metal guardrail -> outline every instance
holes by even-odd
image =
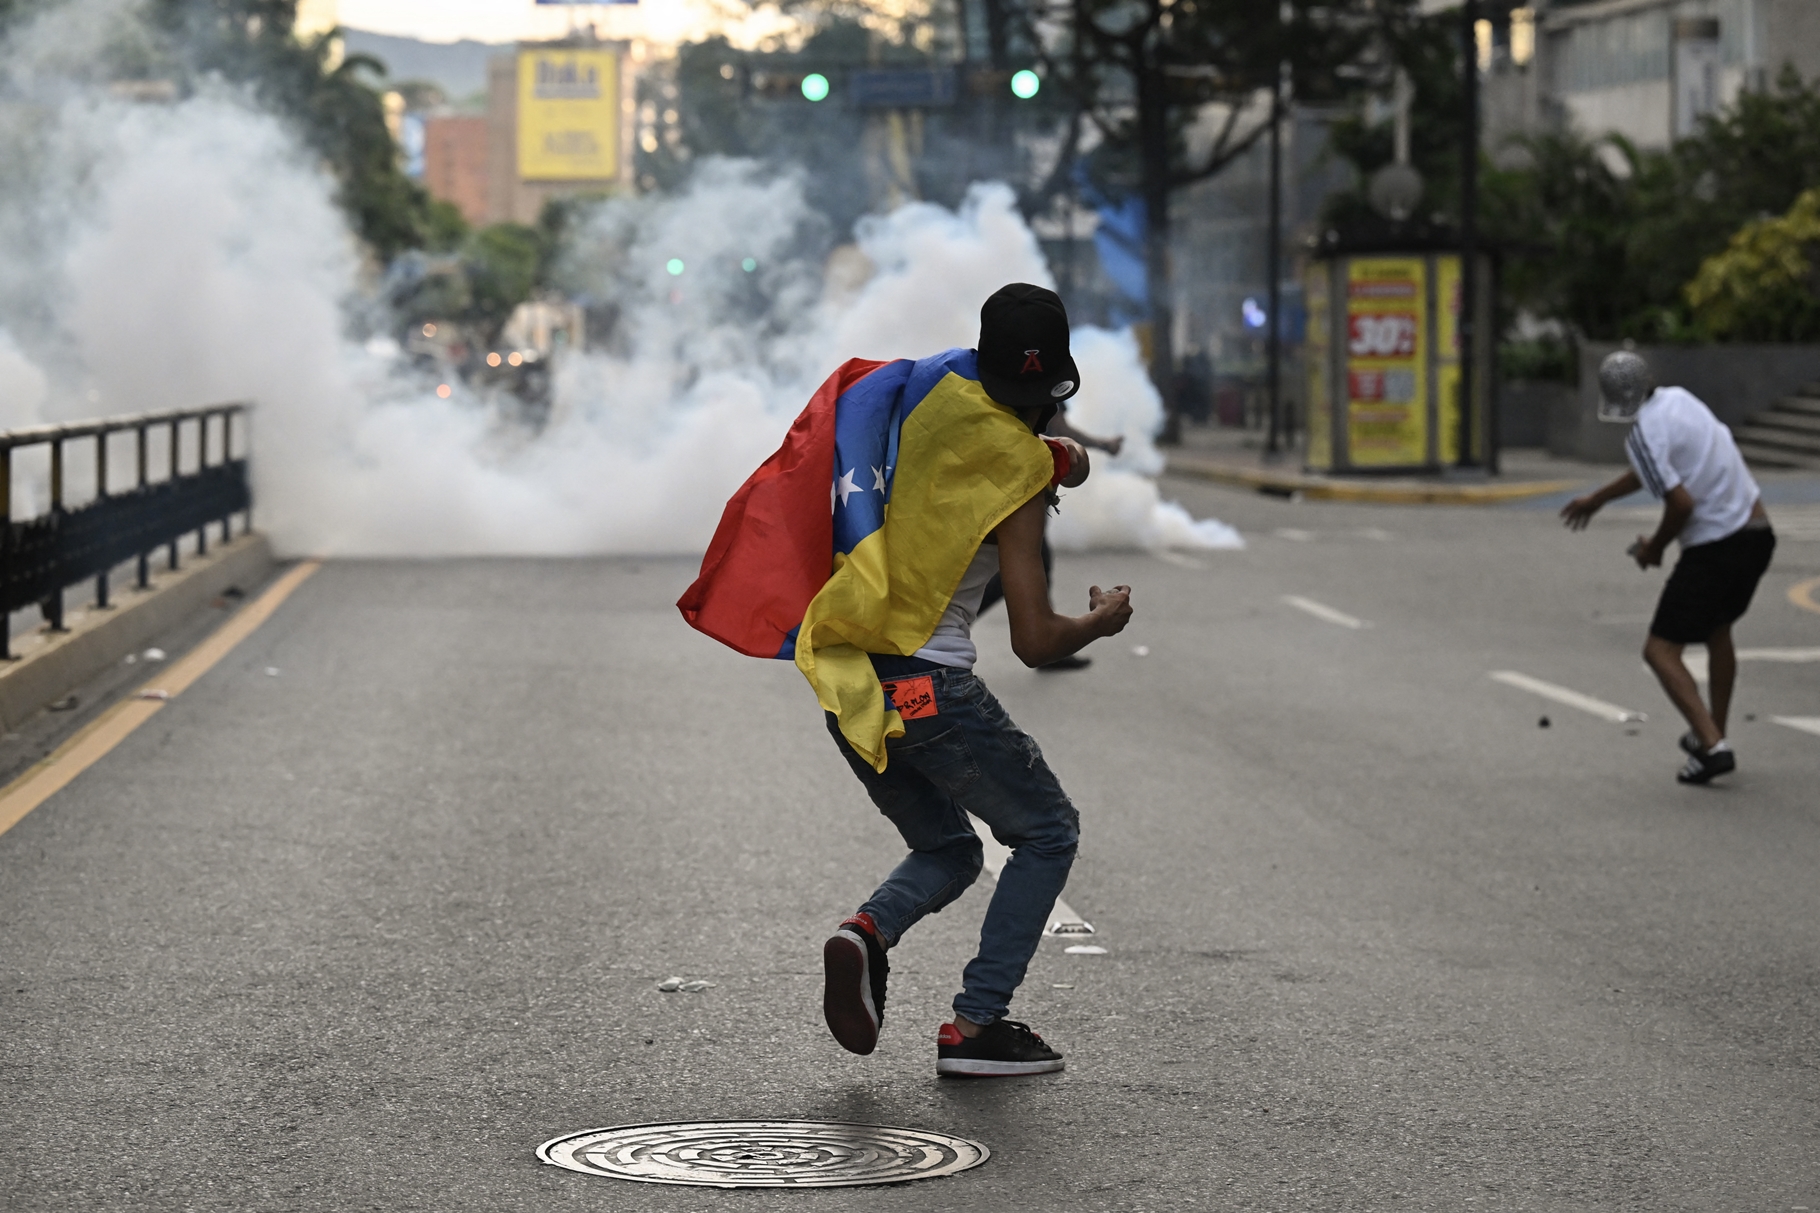
[[[207,553],[207,525],[219,521],[223,543],[230,539],[232,515],[244,513],[243,533],[251,527],[251,500],[247,453],[235,454],[236,418],[244,419],[251,406],[242,402],[0,432],[0,614],[39,604],[52,631],[63,630],[63,590],[92,576],[96,579],[96,606],[108,607],[108,574],[117,566],[137,556],[137,585],[147,589],[153,551],[167,546],[169,569],[179,568],[179,539],[194,530],[198,554]],[[49,445],[49,504],[47,513],[23,521],[11,518],[15,450]],[[72,508],[65,505],[65,449],[68,442],[94,438],[94,497]],[[125,433],[135,434],[136,475],[132,486],[116,491],[110,480],[109,439]],[[151,463],[152,433],[167,430],[168,466],[162,479],[153,481]],[[194,432],[194,466],[186,471],[181,466],[186,427]],[[0,624],[0,659],[11,658],[8,629]],[[211,434],[219,417],[219,459],[210,464]]]

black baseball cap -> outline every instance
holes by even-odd
[[[1068,318],[1057,293],[1032,284],[1012,283],[998,290],[982,305],[980,334],[977,348],[979,379],[993,400],[1018,410],[1058,405],[1079,391],[1079,374],[1070,353]]]

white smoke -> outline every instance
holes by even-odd
[[[73,79],[84,39],[116,38],[125,4],[83,0],[12,41],[5,67],[14,84],[30,82],[29,101],[0,106],[0,154],[27,168],[0,189],[0,383],[0,424],[8,426],[238,399],[256,400],[254,463],[259,520],[283,552],[367,555],[701,551],[730,492],[771,452],[818,382],[846,357],[913,357],[975,340],[979,301],[1006,281],[1049,282],[1038,247],[1002,187],[978,187],[958,213],[920,204],[862,223],[856,242],[874,270],[864,283],[825,287],[819,222],[798,181],[734,161],[706,164],[681,197],[611,202],[582,227],[566,269],[570,284],[621,306],[614,352],[570,353],[557,363],[551,424],[533,435],[459,388],[449,400],[350,333],[348,308],[372,276],[333,201],[334,183],[279,124],[225,85],[170,104],[135,104]],[[1075,338],[1084,387],[1071,414],[1083,429],[1125,435],[1126,451],[1068,497],[1053,537],[1061,545],[1234,546],[1237,533],[1160,501],[1152,478],[1162,462],[1150,440],[1161,414],[1130,337],[1083,329]]]
[[[10,429],[33,425],[42,420],[49,387],[48,379],[44,372],[20,351],[9,333],[0,328],[0,428]]]

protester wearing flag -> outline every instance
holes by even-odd
[[[1079,816],[1031,737],[1019,730],[972,669],[977,654],[969,633],[988,580],[1001,576],[1016,656],[1034,668],[1122,630],[1130,618],[1129,587],[1091,588],[1087,614],[1068,618],[1051,609],[1041,551],[1044,519],[1059,487],[1075,487],[1089,474],[1086,453],[1074,440],[1037,437],[1079,385],[1062,301],[1043,287],[1012,283],[985,301],[978,349],[952,349],[920,360],[848,361],[822,385],[775,453],[730,500],[697,579],[678,604],[689,624],[747,654],[792,659],[815,690],[835,741],[876,804],[909,844],[910,853],[824,946],[824,1014],[835,1039],[852,1053],[871,1054],[883,1023],[889,950],[916,921],[954,901],[980,874],[984,852],[968,816],[980,818],[1012,853],[999,879],[949,1022],[937,1034],[937,1073],[961,1076],[1029,1075],[1063,1068],[1062,1056],[1025,1025],[1005,1018],[1075,858]]]

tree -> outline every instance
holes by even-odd
[[[1820,186],[1820,88],[1786,67],[1772,88],[1742,93],[1733,106],[1703,120],[1695,134],[1662,153],[1633,156],[1632,182],[1637,196],[1637,222],[1626,244],[1629,264],[1648,303],[1647,310],[1626,320],[1624,335],[1642,339],[1697,335],[1683,290],[1707,258],[1723,251],[1740,228],[1754,220],[1787,212],[1805,191]]]
[[[1502,276],[1502,309],[1507,315],[1522,310],[1543,318],[1564,320],[1583,336],[1611,340],[1628,333],[1659,298],[1635,264],[1631,246],[1643,217],[1637,179],[1643,158],[1631,144],[1615,137],[1594,141],[1571,130],[1523,138],[1518,143],[1526,163],[1515,169],[1485,168],[1484,227],[1492,243],[1509,249]]]
[[[1377,73],[1387,86],[1395,68],[1406,72],[1413,90],[1410,131],[1410,160],[1423,179],[1423,214],[1458,221],[1464,100],[1457,16],[1451,13],[1427,14],[1406,11],[1387,16],[1379,26],[1381,62]],[[1358,187],[1335,193],[1325,200],[1322,217],[1326,225],[1341,228],[1373,225],[1382,222],[1367,199],[1366,186],[1374,174],[1394,160],[1393,124],[1369,121],[1362,106],[1330,126],[1328,152],[1353,166]]]
[[[147,39],[122,39],[103,68],[122,78],[148,77],[168,79],[185,91],[210,74],[244,85],[332,168],[338,183],[338,198],[356,232],[383,262],[407,248],[450,249],[461,242],[467,227],[456,208],[435,199],[401,172],[380,93],[362,77],[384,78],[384,64],[368,56],[351,56],[330,69],[336,32],[301,41],[295,35],[296,0],[148,0],[144,12]],[[54,0],[0,0],[0,30],[50,7]]]
[[[1491,244],[1505,248],[1499,311],[1562,321],[1581,336],[1601,340],[1695,340],[1709,335],[1685,291],[1709,257],[1722,253],[1744,224],[1788,211],[1805,190],[1820,187],[1820,90],[1789,68],[1768,88],[1741,93],[1732,107],[1703,119],[1695,133],[1666,149],[1646,151],[1611,133],[1591,136],[1570,128],[1515,138],[1482,163],[1482,230]],[[1446,223],[1457,214],[1460,126],[1456,18],[1445,15],[1386,23],[1383,29],[1395,62],[1410,72],[1415,88],[1411,156],[1428,186],[1427,210]],[[1390,159],[1390,132],[1355,118],[1334,126],[1331,149],[1355,166],[1362,182]],[[1359,221],[1371,214],[1361,190],[1330,197],[1323,217],[1333,225]]]
[[[478,230],[470,239],[463,255],[470,298],[465,317],[488,342],[494,340],[517,306],[528,298],[545,277],[551,244],[544,230],[514,223],[498,223]]]
[[[1220,173],[1268,133],[1271,91],[1288,86],[1299,100],[1322,101],[1346,95],[1357,87],[1346,75],[1376,54],[1382,32],[1409,12],[1412,0],[1066,0],[1063,8],[1026,8],[1022,15],[1052,84],[1073,101],[1055,168],[1031,200],[1033,210],[1066,188],[1078,152],[1097,139],[1089,160],[1091,176],[1106,191],[1142,197],[1146,221],[1144,242],[1150,312],[1151,377],[1165,401],[1171,437],[1177,428],[1170,258],[1170,198],[1175,191]],[[1211,120],[1211,136],[1198,148],[1189,136],[1190,126]]]
[[[1037,216],[1075,186],[1083,166],[1095,188],[1118,199],[1141,198],[1147,219],[1144,240],[1153,337],[1152,374],[1166,401],[1173,403],[1175,378],[1170,337],[1169,199],[1175,191],[1221,172],[1269,132],[1258,103],[1284,76],[1300,98],[1317,101],[1350,94],[1359,86],[1343,74],[1376,47],[1381,26],[1406,14],[1416,0],[962,0],[960,16],[976,5],[984,36],[984,58],[960,63],[957,104],[919,113],[920,154],[915,155],[918,196],[952,204],[979,175],[1011,178],[1026,216]],[[705,153],[754,155],[803,164],[817,183],[816,201],[841,230],[876,201],[867,184],[866,122],[850,107],[808,104],[791,91],[806,70],[825,72],[839,88],[849,70],[873,66],[944,66],[934,49],[944,38],[920,40],[877,27],[830,0],[794,5],[814,25],[814,34],[795,52],[743,52],[716,39],[680,48],[673,92],[652,93],[650,102],[677,110],[675,143],[644,152],[640,170],[659,184],[678,179],[688,158]],[[1030,100],[1010,101],[1010,69],[1040,68],[1044,85]],[[1194,126],[1213,122],[1206,139]]]
[[[466,229],[454,207],[436,200],[402,173],[379,92],[361,78],[363,72],[383,79],[385,66],[370,56],[352,55],[330,70],[335,32],[304,41],[295,37],[296,0],[152,0],[148,12],[153,25],[166,34],[172,59],[188,80],[209,73],[249,85],[261,102],[292,125],[305,142],[333,168],[340,186],[339,198],[355,229],[383,262],[407,248],[449,246]]]
[[[1725,251],[1706,260],[1684,292],[1700,329],[1718,339],[1769,342],[1813,341],[1820,336],[1820,279],[1817,275],[1815,255],[1820,249],[1820,188],[1803,193],[1786,215],[1750,222],[1734,235]]]
[[[637,172],[660,190],[680,185],[694,160],[711,155],[751,157],[774,164],[799,166],[816,184],[813,201],[839,231],[850,231],[854,221],[879,203],[877,173],[881,135],[906,139],[916,197],[956,204],[975,175],[978,157],[972,151],[971,93],[965,91],[954,106],[930,108],[911,117],[897,116],[899,132],[888,129],[892,120],[881,111],[856,108],[847,97],[853,72],[873,68],[951,70],[933,52],[866,26],[847,14],[800,12],[815,24],[798,50],[742,50],[717,37],[680,46],[670,79],[648,78],[641,83],[641,103],[677,115],[655,147],[640,148]],[[799,86],[809,72],[826,76],[833,92],[822,102],[806,100]]]

